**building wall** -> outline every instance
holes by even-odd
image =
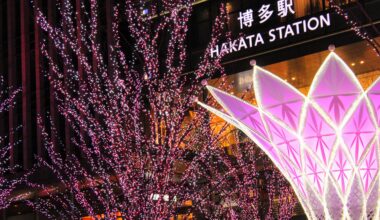
[[[36,11],[32,6],[29,0],[0,0],[0,74],[4,79],[10,91],[15,88],[22,88],[22,92],[16,97],[16,105],[7,112],[0,114],[0,134],[9,136],[8,139],[11,145],[15,145],[11,148],[10,161],[11,165],[18,165],[25,170],[31,168],[35,161],[34,155],[45,156],[41,135],[41,130],[37,123],[37,116],[40,116],[46,125],[49,114],[59,127],[62,140],[68,140],[69,136],[68,127],[63,119],[58,114],[53,92],[45,75],[50,71],[49,66],[40,51],[40,46],[41,39],[46,37],[39,26],[35,21],[35,15]],[[113,40],[110,31],[113,0],[106,0],[104,1],[99,1],[101,15],[99,18],[101,25],[99,32],[107,40]],[[35,4],[38,5],[47,16],[50,23],[54,24],[59,14],[56,10],[56,2],[62,0],[34,0]],[[54,47],[51,41],[49,43],[49,50],[54,51]],[[78,2],[80,0],[74,0],[73,3]],[[59,149],[62,151],[71,149]]]

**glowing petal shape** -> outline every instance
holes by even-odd
[[[288,127],[297,130],[299,121],[299,117],[302,106],[304,102],[304,98],[302,94],[291,86],[285,82],[281,79],[267,71],[260,68],[256,68],[254,74],[255,90],[256,98],[260,104],[260,107],[266,112],[271,114],[280,120],[284,121]]]
[[[279,158],[278,154],[276,150],[273,146],[270,141],[264,138],[260,135],[243,124],[236,120],[232,117],[224,113],[213,108],[202,103],[198,103],[202,106],[219,117],[238,128],[242,131],[251,139],[263,150],[267,153],[267,154],[272,160],[278,166],[281,171],[282,169],[281,161]],[[267,134],[264,135],[267,136]]]
[[[339,186],[342,193],[346,193],[347,185],[353,174],[353,169],[349,161],[348,160],[347,156],[342,149],[343,148],[339,148],[332,166],[331,171],[332,174],[336,181]]]
[[[380,79],[379,79],[368,89],[367,93],[368,97],[370,100],[373,106],[374,110],[376,114],[376,116],[377,122],[379,127],[380,125]]]
[[[287,177],[292,180],[292,183],[296,185],[295,186],[297,189],[298,193],[302,194],[304,196],[308,195],[306,194],[304,186],[305,184],[300,171],[295,167],[293,163],[291,163],[287,160],[284,160],[284,166],[288,176]]]
[[[342,133],[343,139],[345,143],[348,147],[355,162],[358,164],[359,160],[367,146],[374,136],[376,131],[375,126],[369,114],[367,104],[365,99],[362,99],[356,110],[350,118],[348,122],[344,127]]]
[[[327,58],[318,71],[311,86],[309,94],[309,98],[318,104],[330,117],[334,122],[339,123],[343,118],[349,108],[362,92],[362,89],[354,74],[344,62],[335,54],[331,53]]]
[[[326,166],[332,150],[332,147],[336,140],[336,132],[320,115],[310,104],[307,109],[307,113],[304,125],[305,125],[302,135],[304,141],[307,146],[312,149],[316,156],[321,161],[325,164]]]
[[[309,180],[308,181],[314,184],[312,185],[315,186],[317,191],[322,194],[324,189],[323,190],[323,186],[325,179],[325,172],[322,166],[315,160],[313,158],[309,153],[305,153],[306,155],[306,160],[305,173],[307,176]]]
[[[285,160],[289,160],[290,161],[300,169],[301,169],[301,161],[300,144],[297,136],[296,136],[283,127],[281,126],[272,119],[268,117],[265,117],[265,121],[267,122],[268,127],[270,131],[271,137],[272,142],[281,153]]]
[[[378,172],[378,158],[376,150],[378,147],[377,148],[377,143],[374,143],[372,147],[368,153],[360,166],[359,170],[363,186],[364,186],[364,191],[367,192],[369,191],[370,187]]]
[[[212,87],[208,87],[212,94],[222,106],[228,114],[223,113],[202,103],[201,105],[243,131],[250,138],[268,155],[291,184],[309,219],[380,219],[380,211],[379,143],[380,129],[380,78],[365,93],[350,68],[332,51],[328,56],[316,74],[307,98],[290,85],[273,74],[259,67],[254,67],[254,87],[258,108],[238,98]]]
[[[239,121],[252,130],[256,132],[264,138],[268,139],[260,114],[257,108],[248,103],[245,102],[238,98],[215,88],[208,86],[209,91],[213,96],[226,110],[232,117]]]

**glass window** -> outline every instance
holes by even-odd
[[[329,0],[294,0],[294,9],[296,17],[301,17],[306,16],[311,14],[316,13],[325,9],[326,9],[326,2]]]
[[[284,61],[264,66],[263,68],[277,75],[297,88],[306,95],[308,90],[317,71],[329,53],[326,47],[326,50],[321,52],[311,54],[297,58]],[[380,65],[379,58],[372,49],[371,47],[367,46],[366,42],[362,41],[359,42],[336,48],[335,52],[346,62],[357,76],[363,87],[365,89],[375,80],[380,76]],[[244,99],[249,102],[255,104],[254,96],[252,86],[253,83],[252,78],[253,73],[252,70],[245,71],[230,75],[226,77],[226,85],[230,88],[229,92]],[[227,88],[221,88],[220,84],[221,80],[213,80],[208,83],[215,87],[225,90]],[[380,36],[374,40],[380,41]]]

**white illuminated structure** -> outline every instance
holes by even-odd
[[[318,71],[312,83],[307,97],[289,84],[275,75],[255,65],[253,76],[255,97],[259,106],[254,106],[238,98],[212,87],[208,86],[209,91],[223,108],[224,112],[215,109],[202,103],[199,104],[238,128],[257,144],[270,158],[291,184],[300,201],[309,219],[379,219],[379,134],[380,112],[380,83],[379,79],[365,92],[353,72],[335,53],[331,52]]]

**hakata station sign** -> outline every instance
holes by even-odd
[[[211,57],[216,57],[222,54],[224,55],[240,51],[270,43],[314,31],[328,27],[331,25],[330,13],[326,13],[317,16],[305,17],[305,19],[299,20],[289,24],[281,25],[271,28],[267,31],[250,34],[218,45],[211,49]],[[239,16],[237,18],[241,32],[246,29],[253,28],[257,25],[264,24],[271,18],[274,16],[278,16],[280,18],[284,18],[288,16],[295,15],[293,0],[278,0],[276,5],[268,4],[262,4],[258,10],[249,9],[239,12]]]

